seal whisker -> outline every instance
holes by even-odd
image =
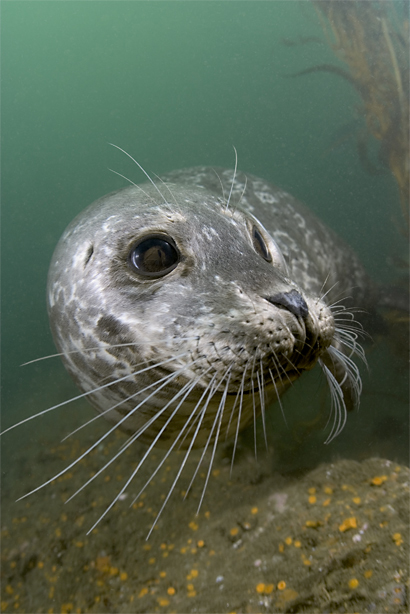
[[[62,439],[62,443],[74,434],[87,426],[91,423],[107,414],[127,401],[130,400],[163,382],[167,380],[171,380],[175,379],[172,377],[173,373],[170,373],[162,378],[153,382],[144,388],[140,389],[135,393],[126,397],[121,399],[119,402],[100,412],[95,416],[67,435]],[[115,384],[116,380],[110,383]],[[195,360],[191,365],[195,363]]]
[[[41,361],[52,358],[65,356],[68,355],[80,353],[85,353],[95,351],[102,351],[106,349],[114,348],[119,347],[134,346],[136,345],[135,341],[134,343],[116,344],[104,346],[98,346],[91,348],[87,348],[62,352],[49,355],[37,358],[21,364],[21,367],[25,366]],[[145,364],[141,362],[140,364]]]
[[[244,187],[241,193],[240,197],[236,206],[238,207],[240,204],[245,193],[247,186],[248,179],[246,175],[245,174],[245,178]]]
[[[355,362],[349,357],[332,345],[328,350],[329,354],[335,358],[341,363],[342,363],[346,371],[345,376],[342,382],[339,382],[342,386],[347,376],[351,381],[352,387],[356,397],[356,406],[360,405],[359,404],[362,387],[362,383],[359,369]]]
[[[0,433],[1,436],[29,421],[41,416],[58,408],[85,397],[104,389],[110,386],[142,373],[176,360],[176,359],[181,358],[189,354],[189,352],[186,352],[178,356],[170,358],[135,372],[128,374],[125,376],[112,381],[69,399],[35,414],[9,427]]]
[[[215,437],[214,448],[211,459],[210,466],[212,465],[215,451],[219,435],[222,417],[229,385],[231,366],[229,366],[224,373],[222,378],[218,381],[218,386],[222,383],[226,376],[228,376],[227,382],[216,413],[215,414],[214,420],[206,442],[194,473],[187,488],[184,498],[186,498],[192,486],[204,458],[213,434],[216,425],[218,422],[217,433]],[[198,509],[199,510],[203,498],[204,490],[203,491],[201,499]],[[205,415],[206,409],[204,406],[203,411],[203,415]],[[197,430],[194,437],[196,437],[198,430]],[[207,481],[206,479],[205,488],[206,488]]]
[[[347,418],[347,412],[344,400],[343,390],[332,373],[329,368],[325,365],[321,359],[318,361],[322,368],[328,382],[331,395],[331,411],[327,425],[333,412],[334,412],[334,419],[331,431],[325,442],[326,445],[331,442],[344,428]]]
[[[178,204],[177,200],[174,195],[169,186],[166,182],[164,182],[162,178],[157,175],[156,173],[152,173],[162,184],[168,191],[170,193],[171,197],[176,205],[178,206]]]
[[[205,452],[208,446],[211,439],[213,430],[216,422],[218,419],[217,431],[214,439],[214,443],[206,477],[197,510],[197,515],[199,512],[202,504],[212,468],[219,437],[223,414],[225,406],[231,374],[228,370],[227,376],[227,380],[224,392],[223,393],[214,422],[213,426],[207,441],[204,451]],[[218,418],[218,413],[219,415],[219,421]]]
[[[171,453],[191,420],[196,414],[200,416],[200,419],[195,432],[187,449],[184,459],[181,464],[176,477],[166,498],[163,507],[165,507],[165,503],[169,498],[177,482],[189,455],[194,445],[197,433],[201,425],[203,417],[205,414],[207,406],[213,394],[213,393],[208,386],[203,392],[200,398],[181,429],[169,448],[163,458],[149,478],[130,504],[130,508],[135,503],[160,469]],[[201,404],[206,395],[209,395],[204,407],[201,408]],[[217,373],[215,373],[211,379],[210,384],[214,383],[217,377]]]
[[[232,194],[234,184],[236,176],[237,170],[237,162],[238,160],[237,151],[234,145],[233,147],[235,154],[235,164],[233,176],[231,184],[227,202],[226,203],[226,210],[228,210]]]
[[[208,397],[205,403],[205,410],[208,405],[216,391],[218,386],[221,383],[215,383],[217,378],[217,373],[215,373],[205,388],[200,400],[197,405],[199,406],[203,399],[208,393]],[[203,417],[202,413],[201,415],[202,410],[196,414],[193,421],[189,427],[183,438],[180,443],[179,448],[181,448],[188,436],[192,429],[194,428],[198,420],[201,424]],[[197,435],[197,428],[193,437],[194,440]],[[186,422],[189,423],[190,419]]]
[[[186,370],[186,365],[179,370],[173,373],[172,376],[157,389],[124,416],[112,427],[83,453],[63,470],[59,472],[53,477],[46,481],[36,488],[17,499],[19,501],[27,497],[41,489],[68,471],[85,457],[132,415],[161,389],[171,381],[177,378]]]
[[[195,432],[192,438],[183,460],[181,463],[177,473],[165,499],[154,520],[146,539],[150,539],[149,538],[167,503],[173,492],[183,470],[185,466],[190,453],[195,442],[196,437],[201,425],[204,416],[206,412],[206,408],[213,393],[211,392],[205,406],[199,411],[200,418]],[[177,440],[175,441],[167,452],[161,462],[143,487],[133,501],[133,503],[137,500],[143,491],[165,461],[171,452]],[[186,497],[195,477],[201,463],[202,459],[198,463],[197,469],[185,494],[184,499]],[[206,389],[200,399],[195,408],[193,413],[200,407],[200,404],[208,389]],[[177,438],[178,439],[182,433],[182,431],[187,425],[193,414],[192,414],[191,414]],[[215,373],[212,379],[216,381],[217,374]]]
[[[254,356],[251,375],[251,380],[252,402],[253,420],[254,442],[254,449],[255,459],[257,459],[257,426],[256,422],[257,416],[257,412],[255,394],[255,383],[253,377],[254,377],[256,360],[256,353]]]
[[[140,190],[151,202],[155,203],[155,200],[145,191],[137,184],[135,183],[130,179],[124,175],[110,168],[108,168],[109,171],[121,177],[127,181],[132,185]]]
[[[363,348],[357,340],[358,337],[356,332],[354,330],[353,332],[344,330],[338,328],[336,331],[337,337],[341,344],[347,347],[351,350],[351,355],[355,354],[362,360],[364,364],[368,367],[366,358],[365,353]],[[344,358],[346,356],[343,354]]]
[[[164,196],[161,192],[158,187],[147,172],[145,170],[132,156],[123,149],[120,147],[112,143],[108,144],[116,148],[130,158],[144,174],[149,181],[164,201],[165,204],[167,201]]]
[[[112,503],[111,506],[116,502],[134,477],[165,430],[168,425],[199,380],[200,378],[193,382],[189,381],[184,387],[179,390],[177,394],[146,423],[122,445],[117,453],[106,463],[73,494],[66,500],[66,504],[72,499],[88,485],[99,475],[104,471],[136,441],[144,431],[148,429],[151,424],[156,421],[177,398],[183,395],[182,399],[168,418],[151,444],[131,476]],[[110,508],[107,509],[97,522],[98,523]]]
[[[223,183],[219,175],[215,169],[213,167],[212,170],[215,174],[219,181],[221,188],[223,201],[226,203],[225,193]]]
[[[275,379],[270,368],[268,370],[271,377],[275,392],[281,411],[282,415],[285,424],[289,429],[288,425],[284,411],[282,403],[280,397],[277,387]],[[277,368],[276,366],[275,364],[275,368]]]
[[[239,407],[237,413],[237,423],[234,441],[231,463],[230,472],[230,476],[232,473],[234,461],[238,440],[243,404],[243,400],[245,379],[246,373],[249,365],[250,359],[249,359],[245,366],[239,390],[238,389],[239,399]],[[229,423],[230,425],[233,412],[233,408],[230,416]],[[236,399],[235,404],[236,406]]]
[[[265,404],[265,393],[264,374],[262,356],[260,359],[260,377],[258,371],[257,373],[258,387],[259,391],[260,401],[260,407],[262,423],[265,446],[267,450],[268,448],[267,436],[266,427]]]
[[[200,376],[193,381],[189,381],[169,402],[165,407],[158,412],[158,415],[162,414],[169,405],[176,400],[177,397],[182,396],[182,398],[156,436],[132,473],[111,503],[107,507],[103,513],[87,532],[87,535],[93,531],[93,530],[101,521],[120,498],[137,474],[141,467],[148,457],[155,445],[162,435],[180,408],[183,403],[197,384],[200,379]],[[67,501],[71,500],[78,493],[122,454],[126,450],[123,448],[85,484],[75,493]],[[153,416],[149,422],[140,429],[140,432],[135,434],[128,443],[126,447],[131,446],[139,436],[152,422],[156,420],[157,416]],[[161,463],[150,477],[149,482],[152,480],[162,463]],[[163,462],[170,452],[168,451],[162,462]]]
[[[321,288],[319,292],[320,300],[323,302],[325,298],[339,283],[337,280],[327,291],[322,294],[323,291],[328,279],[330,275],[330,273],[329,273],[326,278],[326,279]]]

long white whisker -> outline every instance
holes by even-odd
[[[240,423],[242,411],[243,403],[244,386],[246,374],[247,369],[249,364],[249,359],[245,366],[239,392],[240,392],[239,403],[238,413],[237,424],[235,435],[234,445],[232,455],[230,471],[230,474],[232,474],[233,467],[236,451],[238,440]],[[232,417],[232,411],[231,414]]]
[[[208,384],[183,426],[162,460],[158,465],[145,484],[140,490],[133,500],[130,505],[131,506],[135,503],[158,472],[178,442],[189,423],[193,418],[200,406],[204,398],[209,392],[217,376],[216,372]],[[155,522],[157,521],[162,510],[165,506],[166,501],[168,500],[189,455],[195,442],[196,436],[202,423],[201,419],[192,438],[184,459],[181,465],[170,491],[169,492],[160,511],[157,515]],[[204,415],[203,407],[198,414]],[[213,368],[211,366],[206,372],[206,373]]]
[[[200,500],[197,510],[197,514],[198,514],[202,504],[212,468],[216,451],[216,448],[218,443],[220,430],[227,396],[231,374],[229,371],[226,385],[219,405],[217,413],[215,417],[214,423],[205,448],[206,449],[211,438],[215,423],[218,420],[217,432],[216,432],[211,458],[209,464],[207,475],[205,481]]]
[[[108,168],[109,171],[121,177],[127,181],[132,185],[140,190],[150,201],[155,202],[152,196],[150,196],[147,192],[143,190],[143,188],[124,175],[110,168]]]
[[[167,503],[173,492],[183,470],[196,439],[196,437],[201,426],[203,418],[206,412],[207,403],[205,407],[201,409],[199,414],[200,418],[197,425],[196,429],[186,453],[167,495],[158,513],[148,534],[146,539],[149,539],[152,532]],[[157,468],[135,498],[133,503],[137,500],[159,469],[161,465],[165,462],[189,421],[199,407],[204,397],[208,392],[208,387],[204,392],[180,433]],[[217,375],[216,373],[211,381],[215,381]],[[211,398],[212,394],[208,397]]]
[[[170,193],[171,197],[176,205],[178,206],[178,203],[168,184],[160,177],[155,173],[152,173],[162,184],[168,191]]]
[[[112,143],[108,143],[119,150],[132,160],[137,166],[144,174],[153,186],[164,201],[165,203],[167,202],[165,198],[161,192],[158,187],[147,172],[144,169],[132,156],[123,149],[120,147]]]
[[[180,376],[190,365],[188,364],[175,373],[157,389],[147,397],[123,417],[100,438],[93,444],[82,454],[64,469],[48,480],[36,488],[16,500],[19,501],[27,497],[41,489],[68,471],[77,464],[103,441],[142,406],[151,398],[174,379]]]
[[[230,202],[232,194],[234,184],[236,176],[237,170],[237,159],[238,161],[237,151],[235,147],[233,145],[233,147],[235,154],[235,165],[233,177],[231,184],[230,190],[228,198],[226,205],[226,209],[230,208],[229,207]]]
[[[43,415],[58,408],[80,399],[88,396],[101,390],[144,372],[150,370],[167,363],[183,357],[189,354],[189,352],[185,352],[185,353],[150,366],[122,377],[103,385],[74,397],[35,414],[9,427],[0,433],[1,436],[8,432],[27,422]]]
[[[326,445],[331,442],[344,428],[347,418],[347,413],[342,389],[334,376],[320,358],[318,362],[319,362],[328,381],[331,394],[332,409],[330,413],[335,412],[335,417],[331,432],[325,442]]]
[[[224,403],[225,403],[227,391],[227,385],[226,387],[223,396],[219,405],[217,413],[216,413],[212,427],[206,443],[204,447],[199,461],[198,461],[196,469],[192,477],[185,494],[185,499],[188,494],[190,490],[198,472],[203,460],[212,437],[216,422],[219,416],[222,401],[224,398]],[[210,400],[214,393],[212,390],[206,404],[202,410],[201,423],[205,414]],[[233,365],[230,365],[225,372],[223,376],[215,388],[220,385],[226,376],[228,374],[230,379],[230,371]],[[195,438],[197,434],[198,428],[195,433]],[[228,383],[229,386],[229,380]]]
[[[272,380],[275,391],[276,396],[281,410],[282,415],[285,425],[289,428],[284,411],[280,396],[277,387],[275,379],[270,368],[268,370]],[[277,366],[275,363],[275,367],[277,371]]]
[[[124,491],[143,463],[166,427],[179,409],[182,403],[190,393],[196,384],[198,382],[188,382],[176,395],[134,434],[106,464],[102,467],[90,478],[73,494],[67,499],[66,504],[70,501],[99,475],[104,471],[120,456],[140,437],[142,433],[146,431],[166,410],[175,400],[189,389],[175,409],[151,444],[148,450],[138,465],[132,476],[118,495],[111,507]],[[110,508],[108,508],[104,514],[105,515]],[[103,516],[101,516],[97,523],[101,520]],[[95,524],[92,528],[96,526]]]
[[[121,496],[135,477],[142,465],[148,457],[157,442],[181,406],[200,379],[199,376],[194,382],[190,381],[182,388],[176,396],[181,396],[183,393],[183,397],[174,410],[150,445],[148,449],[124,485],[104,512],[87,532],[87,536],[96,527],[120,498]],[[96,475],[102,471],[121,454],[125,450],[121,450],[107,463],[105,467],[100,470]],[[176,397],[175,397],[159,412],[159,416],[173,401],[174,403]],[[131,445],[138,436],[134,436],[128,445]],[[151,420],[151,422],[155,421],[157,416],[154,416]],[[142,431],[150,425],[145,426],[145,424]],[[80,490],[86,486],[84,485]],[[153,476],[149,479],[151,480]]]
[[[226,202],[224,188],[223,183],[220,177],[214,168],[212,168],[213,173],[214,172],[218,179],[221,187],[222,193],[222,197],[224,201],[225,202]]]
[[[259,395],[260,397],[261,415],[263,430],[265,445],[266,449],[268,449],[267,434],[266,430],[265,411],[265,391],[264,386],[263,365],[262,356],[260,359],[260,377],[258,371],[256,374],[258,382]]]
[[[95,416],[70,433],[63,438],[62,441],[63,442],[74,434],[105,415],[110,412],[117,407],[122,405],[125,402],[145,392],[151,388],[155,387],[167,380],[171,378],[172,373],[168,373],[167,375],[160,379],[153,382],[144,388],[135,393],[134,394],[122,399],[117,403],[105,410],[99,413]]]
[[[25,366],[48,359],[58,357],[79,353],[83,353],[96,351],[100,351],[120,347],[134,346],[137,344],[134,342],[132,343],[118,344],[112,345],[100,346],[91,348],[87,348],[62,352],[49,355],[34,359],[27,362],[20,364],[21,367]]]
[[[244,187],[241,193],[240,197],[238,201],[237,206],[240,204],[245,193],[247,187],[247,183],[248,179],[246,175],[245,176],[245,180]]]

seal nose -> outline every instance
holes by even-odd
[[[296,316],[305,319],[308,315],[308,307],[305,301],[301,295],[294,289],[290,290],[292,291],[277,294],[272,296],[265,297],[271,304],[283,306]]]

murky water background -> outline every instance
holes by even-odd
[[[61,232],[77,213],[96,198],[124,186],[124,181],[107,169],[112,168],[140,183],[143,175],[108,142],[115,143],[129,152],[149,171],[157,173],[199,164],[232,167],[234,163],[233,144],[239,153],[239,168],[270,180],[302,200],[355,248],[372,276],[382,284],[400,273],[396,264],[406,252],[396,186],[389,172],[371,177],[362,170],[355,146],[354,127],[360,124],[360,101],[350,85],[335,75],[319,73],[293,78],[288,75],[318,64],[340,64],[326,44],[315,11],[308,2],[12,2],[2,4],[2,417],[3,427],[72,396],[76,391],[56,359],[20,368],[21,363],[54,352],[45,310],[45,289],[48,264]],[[276,452],[265,464],[272,473],[290,474],[339,458],[363,459],[377,456],[408,464],[408,370],[406,361],[390,349],[388,339],[379,338],[368,354],[370,373],[363,370],[364,392],[360,413],[351,416],[343,433],[329,446],[321,445],[326,437],[321,427],[316,428],[317,407],[325,402],[316,373],[303,378],[283,401],[290,428],[284,426],[279,407],[271,409],[270,442]],[[8,525],[23,514],[21,504],[13,504],[14,498],[51,476],[51,447],[67,432],[94,414],[84,403],[78,408],[65,408],[48,417],[27,424],[3,439],[3,518]],[[31,611],[63,611],[61,601],[40,591]],[[53,486],[36,494],[36,509],[47,510]],[[28,611],[27,602],[21,603],[9,594],[4,611]],[[206,501],[210,510],[218,497],[220,487],[211,481]],[[301,42],[304,37],[320,38],[322,42],[292,45],[288,41]],[[27,512],[27,526],[34,521]]]

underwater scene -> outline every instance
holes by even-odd
[[[2,189],[1,611],[29,613],[325,613],[408,613],[409,603],[409,118],[409,5],[405,0],[156,1],[30,2],[15,0],[1,5],[2,89]]]

